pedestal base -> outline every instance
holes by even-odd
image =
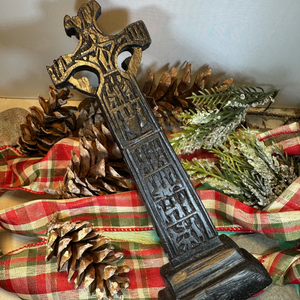
[[[257,260],[245,250],[239,248],[228,236],[220,235],[222,246],[216,248],[209,252],[175,268],[168,263],[161,268],[161,272],[167,287],[159,292],[159,300],[189,300],[193,299],[210,300],[243,300],[248,298],[268,286],[272,281],[268,273],[261,263]]]

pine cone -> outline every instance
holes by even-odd
[[[95,138],[96,138],[94,134],[92,126],[96,126],[99,130],[104,122],[104,119],[102,115],[99,103],[99,100],[95,98],[87,98],[82,101],[81,102],[78,107],[79,113],[76,126],[79,138],[80,137],[84,136],[88,139],[91,140]]]
[[[68,281],[71,281],[76,271],[79,271],[74,281],[75,287],[77,290],[82,284],[84,289],[88,289],[91,294],[95,293],[98,299],[103,299],[106,297],[113,300],[116,295],[119,299],[124,299],[123,294],[121,289],[126,289],[129,285],[129,278],[122,276],[118,276],[129,272],[130,268],[126,265],[118,266],[112,265],[124,257],[122,252],[114,253],[114,247],[110,245],[110,239],[102,236],[102,232],[96,232],[88,221],[81,221],[73,222],[67,221],[63,223],[57,221],[58,213],[55,213],[53,219],[48,226],[48,234],[46,260],[48,261],[53,257],[57,257],[57,271],[67,271],[68,275]]]
[[[39,96],[39,102],[42,108],[34,106],[29,108],[31,112],[26,118],[26,122],[20,124],[21,134],[18,143],[22,152],[27,155],[40,155],[44,156],[53,145],[61,139],[72,135],[72,131],[75,131],[76,121],[75,111],[77,113],[77,107],[69,106],[61,107],[67,103],[67,99],[71,98],[70,90],[68,87],[58,91],[54,86],[49,86],[49,100],[45,100],[42,96]]]
[[[168,135],[181,131],[181,126],[183,126],[182,119],[178,116],[185,110],[194,110],[197,108],[188,97],[192,96],[192,93],[199,94],[199,91],[204,91],[209,83],[211,74],[211,68],[209,68],[203,73],[198,74],[195,78],[195,81],[190,88],[191,76],[191,64],[186,63],[185,69],[185,73],[178,85],[177,82],[177,70],[174,66],[170,72],[165,72],[161,77],[158,86],[155,88],[155,74],[151,71],[148,72],[148,77],[145,82],[143,91],[158,121],[164,132]],[[227,85],[232,83],[232,79],[228,79],[220,85],[217,83],[213,84],[212,87]]]
[[[57,190],[45,189],[46,192],[60,198],[69,199],[67,198],[98,196],[117,192],[117,188],[127,190],[128,186],[123,175],[129,175],[125,164],[122,159],[122,155],[109,130],[102,124],[100,132],[93,124],[92,127],[93,133],[97,138],[90,142],[89,143],[85,137],[81,137],[79,146],[80,154],[80,159],[72,150],[71,164],[65,175],[63,184],[61,184]]]

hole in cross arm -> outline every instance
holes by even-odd
[[[79,79],[84,77],[88,78],[89,82],[89,85],[95,88],[97,88],[99,85],[99,80],[98,76],[94,73],[90,71],[86,70],[82,71],[80,71],[75,73],[73,76],[74,78]]]
[[[123,71],[127,71],[129,62],[132,56],[132,54],[128,51],[123,51],[123,52],[119,54],[117,60],[118,68]]]

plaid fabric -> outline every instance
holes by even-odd
[[[74,221],[81,220],[87,220],[93,223],[94,227],[107,231],[125,231],[123,232],[153,230],[153,226],[142,200],[136,191],[128,192],[97,197],[70,199],[72,200],[37,200],[1,212],[0,217],[0,223],[1,227],[13,233],[35,237],[43,239],[45,237],[47,224],[51,221],[53,212],[59,211],[59,217],[60,221],[65,221],[71,219]]]
[[[142,239],[138,233],[147,235],[154,232],[153,227],[142,201],[136,192],[129,192],[121,194],[68,201],[51,200],[35,201],[10,209],[0,212],[0,225],[11,232],[40,238],[41,242],[25,247],[4,255],[0,256],[0,287],[16,294],[23,299],[96,299],[96,297],[91,297],[83,289],[74,290],[74,282],[68,283],[66,272],[56,272],[56,258],[45,263],[46,245],[46,225],[51,219],[54,212],[60,211],[60,221],[70,220],[74,221],[81,220],[88,220],[93,223],[95,228],[106,231],[104,235],[109,236],[116,232],[120,232],[123,236],[122,240],[113,240],[112,243],[116,249],[124,252],[124,259],[119,264],[125,263],[132,269],[128,275],[131,282],[129,291],[125,291],[125,299],[157,299],[158,291],[165,286],[160,275],[160,267],[168,262],[164,252],[159,242],[153,243],[144,239],[144,243],[140,243]]]
[[[52,212],[60,211],[62,220],[90,219],[97,228],[105,230],[107,234],[127,231],[124,235],[113,243],[126,254],[126,263],[131,264],[135,270],[131,272],[131,286],[125,299],[155,299],[163,284],[159,275],[159,267],[167,262],[159,243],[153,238],[154,230],[146,210],[141,199],[136,191],[132,191],[108,196],[69,200],[68,201],[40,200],[0,212],[0,225],[5,229],[18,234],[33,236],[41,238],[41,242],[18,250],[0,257],[0,287],[16,293],[23,299],[88,299],[84,291],[73,291],[73,284],[62,283],[63,273],[55,273],[55,259],[49,263],[44,263],[45,247],[45,236],[46,224],[50,221]],[[275,239],[286,241],[298,240],[300,236],[299,188],[300,182],[300,177],[274,202],[263,211],[252,208],[232,198],[214,191],[197,191],[217,229],[222,231],[243,232],[258,232]],[[78,141],[74,139],[65,139],[56,144],[44,158],[26,158],[13,147],[6,147],[0,148],[0,187],[3,191],[11,189],[23,189],[36,193],[44,193],[44,187],[55,188],[63,178],[66,167],[70,162],[70,153],[72,148],[78,154]],[[273,282],[279,284],[300,283],[300,270],[299,249],[295,248],[270,254],[264,257],[259,257],[272,276]],[[282,145],[287,154],[300,154],[299,125],[295,123],[257,136],[270,147],[273,140]],[[200,149],[197,153],[184,158],[191,159],[195,156],[202,159],[214,160],[214,156]],[[38,290],[37,283],[42,277],[50,280],[43,291]],[[75,293],[73,298],[70,293]],[[143,233],[143,237],[137,233]]]
[[[255,257],[260,260],[268,271],[271,276],[273,280],[273,284],[281,285],[288,284],[300,284],[300,251],[296,248],[292,248],[294,249],[284,250],[269,254],[263,257],[257,256]]]
[[[113,237],[115,233],[122,233],[122,237],[112,242],[116,249],[122,251],[125,255],[123,263],[128,264],[132,269],[129,274],[131,282],[129,290],[125,292],[125,299],[157,299],[158,291],[165,286],[159,272],[160,267],[168,262],[159,241],[155,242],[146,236],[155,234],[152,224],[141,199],[136,191],[111,195],[80,199],[75,199],[70,201],[52,200],[37,200],[9,209],[0,212],[0,223],[1,227],[13,233],[40,238],[41,242],[11,252],[0,257],[0,287],[16,294],[23,299],[97,299],[90,296],[83,290],[74,290],[73,282],[68,283],[66,273],[56,273],[56,258],[45,263],[46,243],[46,225],[51,219],[54,212],[60,211],[60,220],[65,221],[89,220],[97,229],[105,231],[104,235]],[[273,277],[273,282],[279,284],[300,283],[299,262],[300,251],[293,249],[275,253],[259,258]],[[206,201],[212,203],[217,194],[223,207],[226,207],[223,195],[213,191],[198,191],[199,196]]]
[[[278,145],[283,147],[284,151],[291,155],[299,155],[300,153],[300,131],[299,124],[300,123],[296,122],[289,125],[282,126],[277,128],[270,131],[267,131],[259,135],[258,134],[258,139],[264,142],[267,147],[272,147],[272,144],[275,143]]]
[[[54,188],[58,186],[59,181],[62,181],[67,167],[70,163],[72,149],[79,156],[79,144],[77,140],[68,138],[62,140],[58,143],[50,150],[44,158],[28,158],[21,154],[18,150],[11,146],[5,146],[0,148],[0,191],[3,190],[20,189],[29,191],[38,194],[45,194],[44,189],[45,187]]]
[[[88,292],[82,289],[75,290],[73,281],[69,283],[67,279],[67,272],[56,272],[56,258],[45,263],[46,247],[46,241],[39,244],[12,254],[0,257],[0,287],[16,294],[22,299],[44,300],[52,299],[67,300],[72,299],[89,300],[87,299],[96,300],[96,296],[90,296]],[[144,245],[139,243],[117,242],[113,241],[112,244],[117,250],[121,250],[125,255],[120,264],[124,262],[132,269],[127,276],[131,281],[129,290],[123,290],[125,299],[134,299],[138,300],[147,299],[157,299],[158,291],[164,287],[163,281],[160,275],[160,266],[168,262],[162,249],[158,244],[150,245]]]
[[[168,261],[158,240],[155,244],[148,234],[155,235],[151,221],[142,200],[136,191],[105,196],[70,200],[36,200],[17,207],[0,211],[0,223],[1,227],[13,233],[41,238],[41,242],[34,245],[30,245],[4,255],[0,257],[0,287],[15,293],[23,299],[88,299],[88,295],[82,290],[75,291],[72,283],[67,282],[66,274],[56,272],[56,259],[46,263],[45,258],[46,244],[45,240],[46,224],[51,220],[53,212],[60,211],[60,220],[88,220],[93,223],[96,228],[105,231],[104,235],[113,237],[113,233],[122,233],[122,237],[113,241],[114,246],[125,253],[125,262],[133,269],[129,275],[131,282],[130,288],[126,293],[126,299],[157,299],[157,292],[165,286],[159,274],[159,268]],[[272,276],[273,282],[277,284],[300,283],[299,264],[300,250],[295,249],[274,253],[264,257],[258,257]],[[213,203],[215,198],[219,199],[220,207],[219,213],[226,214],[226,210],[222,213],[220,209],[230,207],[230,202],[235,200],[214,191],[197,191],[204,204]],[[238,231],[253,231],[241,227]]]
[[[44,189],[46,188],[57,188],[59,185],[59,181],[63,181],[64,174],[66,173],[66,169],[70,164],[72,149],[79,157],[79,143],[78,139],[72,138],[67,138],[61,140],[51,148],[45,157],[41,158],[29,158],[25,156],[12,146],[6,146],[0,147],[0,193],[6,190],[22,189],[37,194],[45,194]],[[211,161],[215,159],[213,154],[201,149],[200,149],[191,155],[185,155],[181,157],[187,159],[191,159],[194,157],[198,157],[202,159],[206,159]],[[131,189],[136,189],[133,182],[130,178],[126,180]]]

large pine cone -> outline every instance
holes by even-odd
[[[44,156],[55,143],[59,141],[59,140],[68,136],[72,136],[72,132],[75,130],[76,124],[76,118],[75,114],[77,111],[77,107],[69,106],[62,106],[67,104],[67,99],[71,98],[70,90],[68,87],[58,91],[54,86],[49,86],[49,100],[45,100],[43,96],[39,96],[39,102],[42,108],[34,106],[29,108],[31,113],[27,115],[26,122],[20,124],[21,136],[18,142],[21,152],[27,155],[40,155]]]
[[[192,103],[192,99],[186,99],[194,94],[192,93],[199,94],[199,91],[203,91],[212,87],[218,87],[225,85],[232,84],[232,79],[228,79],[221,84],[217,83],[211,84],[210,80],[211,74],[211,68],[209,68],[204,72],[196,75],[194,82],[190,87],[191,79],[191,64],[186,63],[184,74],[178,85],[177,82],[177,70],[174,66],[170,72],[163,73],[156,88],[155,85],[155,74],[151,71],[148,72],[148,77],[145,82],[143,89],[143,91],[163,131],[168,135],[181,131],[181,126],[183,126],[182,120],[179,116],[184,110],[195,110],[197,107]]]
[[[81,221],[73,222],[67,221],[62,223],[57,221],[58,213],[56,213],[52,221],[48,226],[48,235],[46,261],[48,261],[53,257],[57,257],[57,271],[68,271],[68,281],[71,281],[76,271],[79,271],[74,281],[76,290],[82,285],[86,289],[92,294],[96,294],[98,299],[102,299],[106,297],[109,299],[114,299],[114,295],[123,300],[123,293],[121,289],[126,289],[129,285],[129,278],[118,275],[130,272],[128,265],[116,266],[115,263],[124,257],[122,252],[114,253],[114,247],[110,245],[110,239],[104,237],[100,231],[96,232],[88,221]]]
[[[60,198],[69,199],[67,198],[86,197],[104,195],[114,193],[119,189],[127,191],[128,187],[124,177],[129,175],[126,165],[123,161],[121,152],[114,140],[109,130],[101,123],[101,130],[98,130],[96,126],[92,125],[93,134],[96,138],[89,142],[85,137],[81,137],[79,146],[80,154],[80,158],[72,151],[71,165],[68,168],[64,178],[64,181],[57,190],[45,189],[46,192]]]

